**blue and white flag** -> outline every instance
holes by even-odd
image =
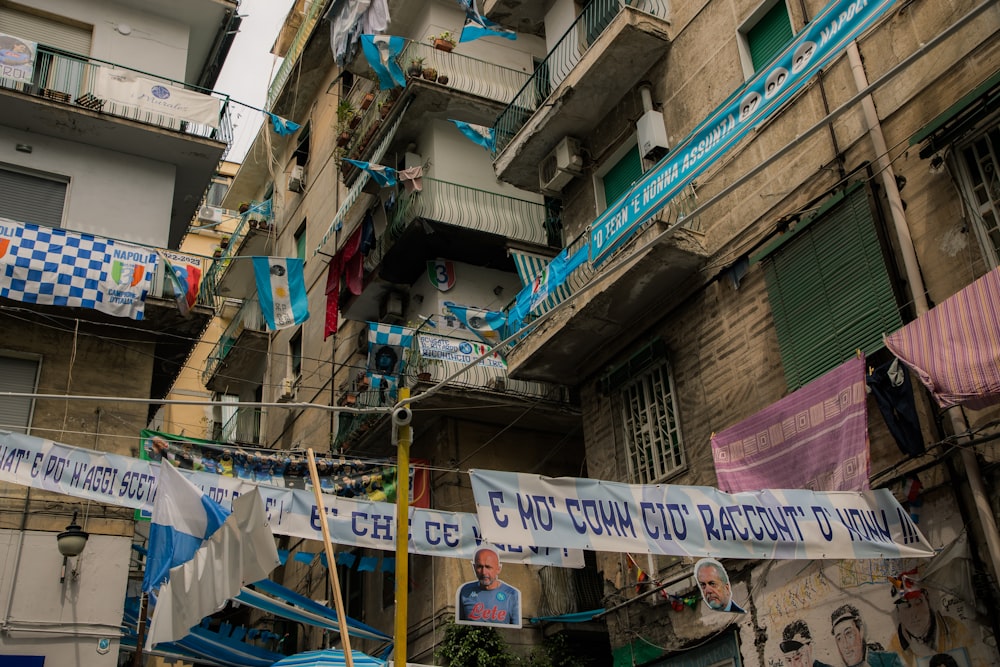
[[[266,578],[279,563],[279,558],[259,487],[240,495],[232,501],[233,510],[224,523],[188,560],[171,571],[169,581],[161,587],[147,636],[147,648],[151,649],[155,644],[180,640],[205,617],[219,609],[226,601],[239,595],[244,582],[252,583]]]
[[[202,544],[222,526],[229,514],[219,503],[205,495],[202,491],[170,464],[161,463],[157,480],[156,499],[153,506],[148,547],[148,554],[142,589],[147,592],[156,588],[166,580],[170,569],[191,560]]]
[[[368,372],[386,376],[399,375],[402,370],[405,358],[413,343],[414,329],[409,327],[373,322],[369,322],[369,351]]]
[[[496,36],[514,40],[518,37],[514,31],[504,28],[482,15],[476,5],[476,0],[459,0],[459,4],[465,9],[466,20],[460,36],[459,42],[469,42],[481,37]]]
[[[259,301],[263,315],[269,327],[273,330],[288,328],[302,323],[309,317],[307,296],[304,280],[303,260],[298,258],[268,257],[252,257]]]
[[[388,187],[395,186],[397,182],[397,171],[393,168],[378,164],[346,158],[341,158],[345,161],[366,171],[371,177],[373,181],[381,187]]]
[[[378,77],[381,90],[397,87],[405,87],[406,83],[405,75],[398,62],[397,58],[405,46],[405,39],[397,36],[362,34],[361,38],[362,48],[367,61]]]
[[[454,314],[461,322],[465,326],[482,340],[491,345],[495,345],[501,341],[506,328],[506,316],[501,312],[472,307],[462,306],[446,301],[443,305]]]
[[[474,142],[492,152],[495,152],[495,133],[493,128],[469,123],[462,121],[450,119],[459,129],[465,136]]]
[[[282,118],[270,112],[264,111],[264,114],[268,116],[271,122],[274,132],[281,136],[286,136],[292,134],[301,127],[298,123]]]

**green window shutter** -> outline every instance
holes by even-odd
[[[607,172],[603,178],[606,205],[610,206],[618,200],[643,173],[642,163],[637,144],[615,165]]]
[[[780,0],[746,34],[754,70],[758,71],[770,62],[793,37],[791,25],[784,0]]]
[[[858,350],[869,354],[883,347],[882,335],[900,328],[902,322],[865,189],[857,185],[838,202],[762,261],[788,388],[794,390],[842,363]]]
[[[304,227],[295,239],[296,245],[296,258],[304,260],[306,257],[306,237],[305,230]]]

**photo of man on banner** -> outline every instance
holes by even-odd
[[[520,590],[498,579],[502,567],[497,549],[491,545],[483,543],[477,547],[472,564],[477,580],[464,583],[458,590],[456,596],[457,624],[484,625],[501,625],[507,627],[520,628],[522,624],[520,598]]]

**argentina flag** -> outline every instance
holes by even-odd
[[[492,346],[500,342],[505,335],[506,318],[503,312],[491,311],[479,308],[463,306],[447,301],[443,303],[461,322],[465,326],[482,340]]]
[[[465,136],[474,142],[492,152],[495,152],[495,134],[493,128],[469,123],[462,121],[450,119],[459,129]]]
[[[147,592],[159,587],[168,577],[169,570],[192,559],[202,544],[222,526],[229,514],[222,506],[207,496],[172,465],[164,461],[159,466],[156,495],[153,507],[148,546],[148,554],[142,589]]]
[[[496,36],[514,40],[518,37],[514,31],[504,28],[482,15],[476,5],[476,0],[459,0],[459,4],[466,10],[466,20],[459,41],[468,42],[483,37]]]
[[[298,258],[268,257],[252,257],[259,301],[263,315],[270,329],[277,330],[291,327],[302,323],[309,317],[307,296],[304,281],[303,260]]]
[[[405,76],[396,58],[405,46],[405,40],[401,37],[395,36],[363,34],[361,38],[362,48],[367,61],[378,77],[381,90],[406,86]]]
[[[341,158],[346,162],[366,171],[370,175],[372,180],[381,187],[388,187],[395,186],[397,182],[397,171],[393,168],[378,164],[346,158]]]

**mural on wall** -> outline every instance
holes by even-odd
[[[896,559],[870,559],[816,562],[807,565],[785,561],[762,566],[759,576],[765,581],[764,590],[755,597],[760,622],[768,626],[767,663],[770,667],[992,667],[1000,663],[988,622],[977,614],[975,598],[963,599],[973,588],[954,582],[954,573],[964,571],[960,559],[946,549],[941,552],[950,560],[942,567],[939,556],[927,561]],[[949,569],[952,583],[934,574]],[[955,541],[965,545],[964,534]]]

